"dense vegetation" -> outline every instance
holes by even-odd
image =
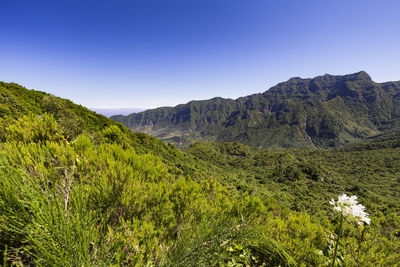
[[[375,83],[365,71],[353,74],[341,76],[325,75],[310,79],[293,78],[277,85],[261,94],[256,94],[234,100],[230,99],[216,98],[203,101],[192,101],[186,104],[173,107],[158,108],[127,116],[112,116],[113,119],[122,123],[134,131],[147,133],[183,148],[200,141],[215,142],[238,142],[259,148],[290,148],[335,147],[360,141],[368,137],[388,132],[399,128],[400,110],[400,82]]]
[[[399,139],[397,134],[386,134],[359,144],[338,149],[288,150],[266,151],[235,143],[196,143],[184,152],[145,134],[132,133],[122,125],[65,100],[15,85],[2,83],[0,87],[3,109],[0,121],[0,261],[3,265],[76,266],[288,266],[330,265],[333,254],[333,241],[337,232],[337,218],[327,202],[341,193],[356,194],[371,215],[371,225],[360,226],[351,222],[344,223],[337,261],[338,265],[394,265],[400,261],[400,185]],[[60,109],[49,109],[46,97]],[[73,120],[66,125],[65,120]]]
[[[196,143],[187,149],[187,152],[218,167],[214,169],[215,175],[220,175],[221,179],[226,186],[234,187],[239,191],[248,192],[263,199],[272,199],[280,204],[296,211],[307,211],[315,215],[330,216],[331,212],[328,204],[329,200],[344,192],[357,195],[372,214],[385,217],[385,223],[393,232],[389,233],[400,237],[400,219],[399,215],[400,205],[400,147],[395,147],[369,150],[357,148],[357,150],[337,149],[328,150],[324,149],[267,151],[253,149],[245,145],[236,143]]]

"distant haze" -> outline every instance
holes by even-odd
[[[105,116],[108,117],[115,115],[129,115],[133,113],[137,113],[145,110],[147,109],[141,108],[136,108],[132,107],[130,108],[89,108],[89,109]]]

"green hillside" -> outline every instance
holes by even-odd
[[[48,113],[52,114],[64,131],[71,136],[75,136],[85,131],[95,132],[107,126],[114,125],[116,124],[105,117],[89,110],[82,106],[75,104],[69,100],[60,98],[43,92],[33,90],[29,90],[17,84],[0,82],[0,117],[9,116],[17,118],[25,114],[39,114]]]
[[[345,220],[337,256],[337,264],[352,266],[392,266],[400,262],[400,193],[398,189],[400,184],[399,140],[396,132],[386,133],[361,143],[336,149],[263,150],[236,143],[196,143],[184,151],[145,134],[132,132],[124,126],[69,101],[13,84],[2,83],[0,87],[2,111],[0,121],[0,263],[7,266],[328,266],[333,258],[333,245],[339,233],[339,218],[328,202],[340,194],[357,195],[369,214],[371,225],[359,225],[351,220]]]
[[[215,142],[238,142],[259,148],[292,148],[335,147],[357,142],[366,138],[384,133],[399,127],[400,115],[400,82],[375,83],[366,72],[360,72],[353,74],[341,76],[325,75],[310,79],[293,78],[277,85],[262,93],[239,98],[235,100],[219,98],[201,101],[192,101],[186,104],[173,107],[159,108],[125,116],[114,116],[110,118],[122,123],[135,132],[144,132],[183,148],[200,141]]]
[[[123,125],[74,103],[67,99],[63,99],[44,92],[34,90],[30,90],[17,84],[0,82],[0,110],[1,126],[0,130],[4,132],[4,128],[9,124],[11,120],[20,118],[25,115],[42,115],[46,113],[52,115],[66,140],[72,140],[84,133],[89,135],[94,142],[99,143],[106,141],[114,143],[124,144],[126,146],[134,147],[135,151],[139,153],[156,153],[167,158],[173,158],[181,152],[171,146],[169,146],[155,138],[145,134],[138,133],[134,134]],[[124,138],[120,137],[119,134],[123,134]]]

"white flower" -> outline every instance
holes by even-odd
[[[335,211],[340,212],[343,216],[344,217],[350,218],[354,218],[359,225],[362,225],[364,221],[366,224],[370,224],[370,219],[368,218],[368,214],[365,211],[365,207],[362,205],[357,203],[357,196],[354,195],[350,197],[347,194],[343,194],[338,197],[338,201],[334,202],[333,198],[329,203],[334,206],[333,208]]]

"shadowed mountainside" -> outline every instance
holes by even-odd
[[[231,141],[243,143],[255,147],[269,148],[314,147],[335,147],[350,143],[357,142],[369,137],[388,132],[398,127],[400,115],[400,82],[375,83],[366,72],[362,71],[354,74],[335,76],[327,74],[310,79],[292,78],[286,82],[280,83],[263,93],[255,94],[234,100],[230,99],[217,98],[201,101],[194,101],[174,107],[163,107],[132,114],[128,116],[114,116],[110,118],[122,123],[135,132],[144,132],[165,141],[173,143],[179,147],[184,148],[197,141]]]

